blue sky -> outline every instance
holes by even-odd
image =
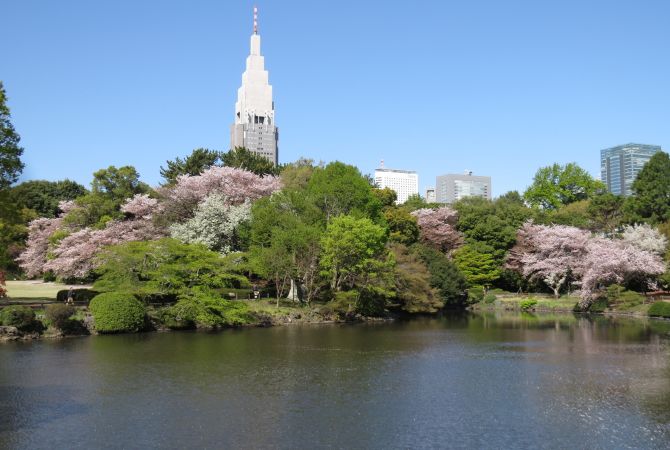
[[[280,163],[304,156],[323,161],[342,160],[370,174],[384,158],[386,167],[418,170],[421,188],[434,184],[435,175],[468,171],[492,177],[495,197],[511,189],[524,190],[540,166],[574,161],[598,176],[600,149],[633,141],[670,147],[670,61],[668,57],[670,2],[661,0],[575,0],[382,1],[340,0],[333,2],[258,0],[263,51],[274,89],[277,121],[280,128]],[[16,129],[21,134],[26,166],[23,179],[74,179],[88,186],[93,171],[109,165],[134,165],[147,183],[159,183],[159,166],[198,147],[227,150],[234,106],[252,31],[251,1],[82,1],[20,0],[2,5],[3,53],[0,69]]]

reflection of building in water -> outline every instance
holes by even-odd
[[[463,174],[448,174],[436,177],[435,195],[437,203],[452,203],[466,197],[479,197],[491,200],[491,177],[485,176],[473,176],[471,171],[467,171]]]

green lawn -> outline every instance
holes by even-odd
[[[8,281],[6,282],[9,299],[14,301],[19,300],[25,300],[32,301],[39,300],[44,301],[55,300],[57,292],[64,289],[68,289],[69,285],[67,285],[60,283],[36,281]],[[89,287],[76,285],[74,289],[84,288]]]

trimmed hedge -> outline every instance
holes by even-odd
[[[34,329],[37,323],[35,319],[35,313],[30,307],[26,306],[15,305],[13,306],[7,306],[0,311],[0,322],[5,326],[13,326],[22,331],[28,331]]]
[[[670,318],[670,302],[658,301],[651,305],[648,311],[648,315],[652,317],[659,317]]]
[[[145,324],[146,307],[131,294],[111,292],[98,295],[91,300],[89,307],[95,321],[95,329],[100,333],[112,333],[135,332],[142,330]]]
[[[87,289],[74,289],[73,300],[76,302],[90,302],[93,298],[99,294],[99,292]],[[67,295],[70,289],[64,290],[59,290],[55,299],[59,302],[65,303],[67,299]]]

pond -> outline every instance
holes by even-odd
[[[0,344],[0,448],[436,448],[668,448],[670,444],[670,322],[635,319],[584,318],[568,315],[490,314],[462,315],[379,324],[293,326],[231,330],[216,333],[182,332],[92,337]]]

